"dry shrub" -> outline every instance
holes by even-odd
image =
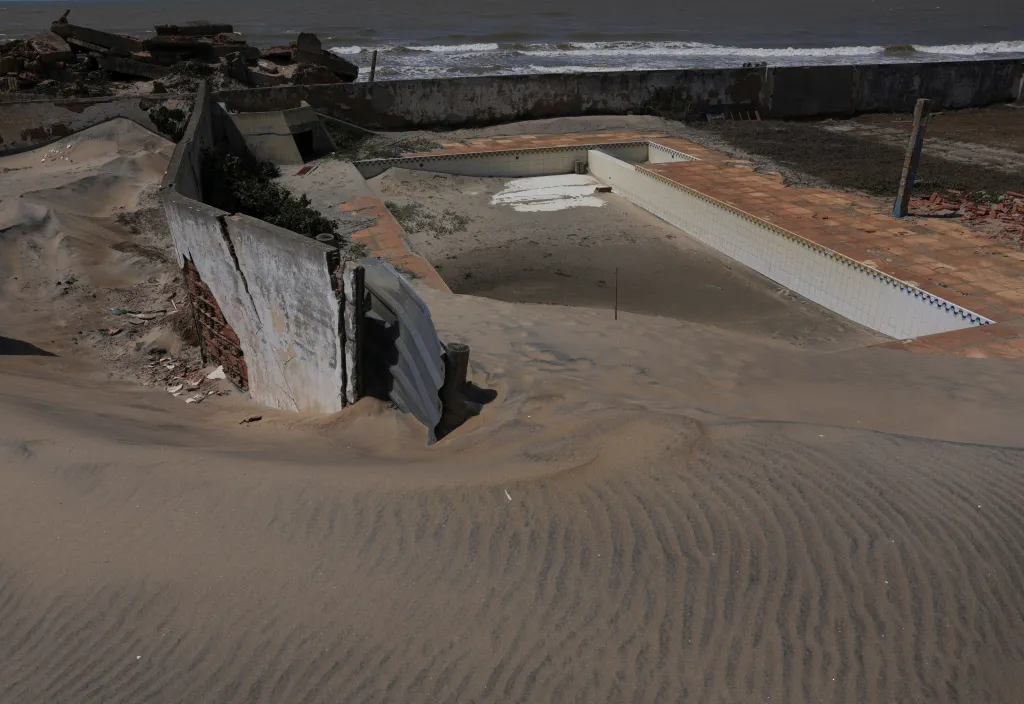
[[[194,316],[191,300],[186,298],[184,303],[177,311],[170,314],[164,320],[187,347],[198,347],[201,341]]]

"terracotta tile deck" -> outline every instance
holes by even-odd
[[[397,268],[404,269],[434,288],[445,291],[450,290],[427,260],[410,250],[405,239],[405,233],[383,202],[375,198],[367,196],[341,204],[338,209],[342,212],[357,212],[364,215],[376,215],[377,222],[371,227],[352,234],[355,240],[368,246],[372,254],[387,261]]]
[[[923,352],[942,352],[956,355],[1024,358],[1024,252],[1008,249],[949,220],[928,218],[896,219],[887,214],[890,202],[826,190],[785,187],[780,178],[754,173],[750,167],[732,162],[724,156],[680,139],[657,138],[658,143],[698,157],[700,161],[645,165],[646,170],[725,202],[744,211],[989,318],[1000,324],[891,343],[884,346]]]
[[[441,148],[421,154],[405,154],[402,156],[413,156],[463,154],[522,149],[553,148],[586,145],[610,144],[637,141],[647,141],[652,135],[632,132],[602,132],[598,133],[564,134],[560,135],[523,135],[474,139],[461,142],[441,142]]]
[[[494,137],[447,144],[429,154],[452,154],[604,144],[648,140],[696,157],[698,161],[649,164],[639,168],[709,196],[989,318],[999,324],[890,343],[882,346],[924,353],[941,353],[972,357],[1024,358],[1024,252],[1007,249],[949,220],[922,218],[894,219],[888,214],[889,202],[829,190],[785,187],[780,177],[755,173],[747,163],[681,139],[631,132],[606,132],[581,134]],[[395,250],[395,256],[417,257],[406,250],[404,255]],[[390,218],[400,234],[401,228]]]

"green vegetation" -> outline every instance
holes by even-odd
[[[471,218],[450,209],[446,209],[440,214],[435,213],[418,203],[409,203],[405,205],[400,205],[393,201],[385,201],[385,205],[406,232],[412,233],[427,232],[437,237],[448,235],[466,230]]]
[[[370,247],[364,243],[358,242],[354,242],[348,246],[348,253],[354,258],[358,259],[370,256]]]
[[[441,147],[437,141],[422,137],[411,137],[365,132],[328,118],[320,120],[331,136],[336,146],[334,157],[348,161],[378,158],[395,158],[407,153],[414,153],[430,151]]]
[[[154,125],[160,133],[175,142],[180,141],[183,136],[187,126],[189,116],[185,111],[178,109],[170,109],[162,105],[148,111],[148,114]]]
[[[202,164],[202,182],[204,186],[204,196],[207,203],[225,211],[245,214],[297,233],[312,237],[322,233],[336,233],[337,222],[325,216],[311,206],[311,201],[304,195],[298,198],[285,188],[273,181],[279,174],[278,168],[272,163],[259,161],[247,163],[237,156],[204,149]]]

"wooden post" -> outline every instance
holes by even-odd
[[[912,131],[909,140],[896,200],[894,205],[893,216],[897,218],[905,217],[907,214],[911,191],[916,177],[922,149],[925,129],[930,111],[930,101],[926,99],[919,99],[915,107]]]
[[[446,405],[455,393],[460,392],[467,380],[470,348],[467,344],[453,342],[445,345],[444,363],[445,367],[445,377],[440,394]]]
[[[377,62],[378,50],[374,49],[372,53],[371,66],[370,68],[369,83],[373,83],[375,78],[375,74],[376,66]]]
[[[615,272],[614,289],[615,287],[614,300],[614,319],[617,320],[618,308],[618,267],[616,267]]]
[[[445,345],[444,363],[445,377],[439,392],[442,408],[441,418],[435,430],[436,439],[441,439],[465,422],[468,418],[480,414],[480,405],[469,401],[462,392],[467,382],[470,349],[468,345],[454,342]]]

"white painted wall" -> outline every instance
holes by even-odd
[[[344,406],[343,337],[340,302],[332,289],[327,257],[333,248],[309,238],[244,215],[234,215],[225,219],[228,234],[234,246],[239,268],[246,281],[252,310],[256,317],[259,365],[248,360],[250,391],[254,400],[276,408],[332,414]]]
[[[720,202],[691,190],[669,184],[607,154],[592,150],[589,159],[591,174],[636,204],[679,228],[692,237],[731,257],[785,287],[843,316],[884,334],[903,339],[960,329],[991,321],[823,248],[790,237],[762,220],[743,214]]]
[[[693,156],[665,146],[651,142],[648,145],[648,163],[655,163],[680,162],[689,161],[694,161],[698,159]]]
[[[460,155],[443,155],[430,157],[366,160],[354,163],[365,178],[370,179],[391,167],[467,176],[516,178],[573,173],[575,161],[588,161],[588,146],[576,148],[563,147],[531,150],[517,150]],[[644,162],[648,156],[648,146],[646,142],[622,145],[601,146],[602,150],[625,161],[636,163]]]
[[[341,349],[340,304],[332,292],[325,257],[326,245],[251,218],[231,215],[170,191],[164,191],[165,210],[178,255],[191,260],[218,303],[226,320],[238,336],[248,372],[249,392],[254,401],[270,407],[284,410],[329,413],[342,410],[343,360]],[[225,227],[235,251],[233,255]]]

